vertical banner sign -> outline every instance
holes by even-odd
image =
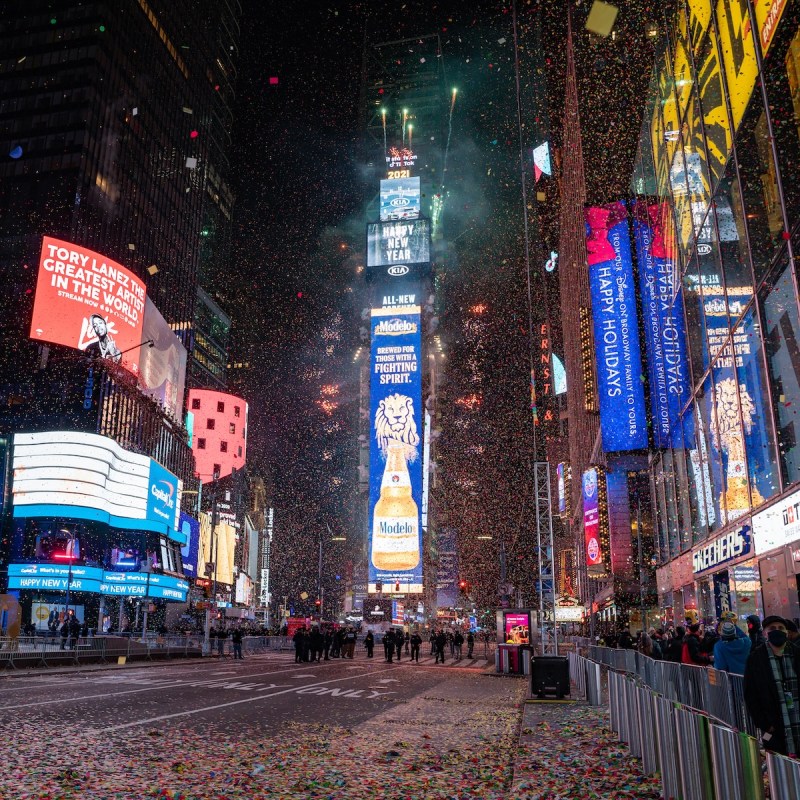
[[[418,593],[423,592],[422,573],[421,509],[422,505],[422,462],[419,429],[422,419],[421,364],[421,311],[419,306],[409,305],[392,308],[373,309],[371,323],[371,352],[370,417],[371,427],[369,521],[369,592],[377,592],[376,582],[381,582],[383,592]]]
[[[585,208],[586,236],[600,406],[600,417],[603,448],[607,452],[643,449],[648,446],[644,392],[636,306],[636,300],[626,206],[620,201],[611,204]]]
[[[566,511],[566,502],[565,479],[564,472],[565,464],[562,462],[557,465],[557,475],[558,497],[558,509],[560,514],[564,514]]]
[[[589,567],[603,565],[603,556],[600,544],[598,485],[598,475],[596,469],[590,468],[583,473],[582,482],[582,488],[585,542],[586,548],[586,562]]]
[[[644,322],[654,439],[656,448],[681,447],[693,448],[693,416],[687,415],[684,422],[683,442],[679,425],[680,412],[689,399],[691,391],[686,342],[686,332],[681,285],[675,286],[676,270],[665,245],[661,221],[665,210],[663,204],[649,204],[638,200],[635,207],[634,230]]]

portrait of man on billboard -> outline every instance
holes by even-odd
[[[97,358],[109,359],[116,363],[120,362],[122,354],[109,332],[107,323],[104,317],[98,314],[92,314],[90,318],[90,325],[98,339],[91,343],[85,348],[84,352],[92,359]]]

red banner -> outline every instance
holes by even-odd
[[[129,270],[100,254],[78,245],[44,236],[30,334],[33,340],[49,342],[75,348],[95,357],[109,359],[135,373],[139,372],[139,348],[142,338],[146,292],[144,283]]]

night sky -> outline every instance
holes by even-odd
[[[506,2],[374,3],[280,4],[244,1],[232,162],[235,192],[234,257],[229,270],[212,288],[234,319],[232,354],[231,387],[250,401],[250,468],[266,476],[287,537],[275,553],[276,592],[295,593],[316,581],[315,543],[321,525],[347,534],[357,496],[358,374],[352,363],[368,295],[357,266],[363,262],[365,106],[374,100],[371,87],[362,87],[363,45],[435,33],[440,36],[446,81],[459,88],[445,186],[448,193],[444,240],[438,247],[437,325],[451,359],[442,389],[439,428],[442,524],[457,527],[464,572],[470,577],[497,573],[499,539],[506,542],[519,575],[530,574],[530,485],[533,454],[529,402],[529,337],[511,4]],[[526,150],[547,139],[558,145],[559,102],[565,21],[564,2],[518,3],[523,144]],[[556,240],[557,192],[553,181],[539,186],[549,197],[533,217],[531,260],[536,273]],[[532,314],[536,320],[556,310],[534,282]],[[622,61],[594,58],[596,72],[631,63],[627,55]],[[497,533],[492,545],[475,543],[482,530]],[[605,100],[623,99],[608,80]],[[493,600],[493,577],[482,594],[487,604]],[[632,3],[632,20],[643,19],[641,3]],[[337,553],[336,572],[354,551]],[[536,20],[543,22],[544,39],[534,36]],[[478,320],[471,310],[486,305]],[[419,58],[411,44],[406,58]],[[579,23],[587,8],[576,6]]]

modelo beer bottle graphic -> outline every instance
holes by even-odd
[[[399,442],[391,442],[388,446],[388,453],[379,496],[373,512],[372,548],[371,561],[377,569],[391,571],[413,569],[419,563],[419,522],[418,507],[412,496],[411,483],[405,453],[405,445]]]

